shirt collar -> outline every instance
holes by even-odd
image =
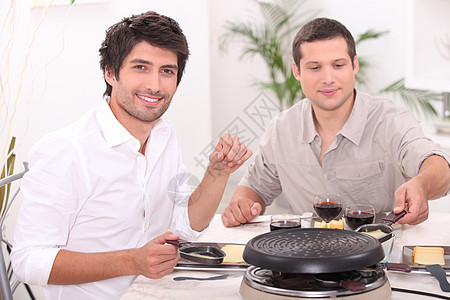
[[[109,99],[105,99],[100,106],[96,114],[97,119],[102,132],[105,138],[106,142],[109,147],[113,147],[122,144],[132,141],[136,141],[135,145],[140,145],[138,140],[130,133],[126,129],[117,119],[111,110],[109,103]],[[163,117],[153,122],[153,126],[151,131],[153,135],[158,134],[166,134],[171,125],[169,121],[165,120]],[[136,152],[139,148],[138,146]]]
[[[350,115],[348,119],[339,133],[351,141],[356,145],[359,145],[363,134],[364,128],[369,112],[370,103],[368,103],[366,94],[354,91],[356,95],[354,104]],[[313,112],[311,102],[308,100],[306,104],[303,108],[305,112],[302,119],[303,137],[303,142],[307,143],[311,143],[318,134],[315,127],[313,117]]]
[[[109,147],[113,147],[127,142],[131,140],[136,140],[123,126],[116,118],[110,108],[107,100],[104,100],[100,106],[96,114],[97,119],[102,132]]]
[[[356,95],[352,111],[348,119],[339,133],[351,141],[356,145],[359,145],[363,135],[369,112],[370,107],[370,103],[366,94],[354,91]]]

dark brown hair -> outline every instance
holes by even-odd
[[[316,18],[304,25],[297,33],[294,39],[292,46],[292,53],[295,64],[299,67],[299,63],[302,56],[300,49],[301,44],[307,42],[311,42],[319,40],[323,40],[332,39],[340,37],[344,38],[347,44],[348,48],[348,53],[351,59],[353,66],[353,60],[356,55],[356,48],[354,39],[352,35],[349,31],[344,25],[337,21],[332,19],[324,18]]]
[[[166,49],[171,50],[177,54],[178,73],[177,76],[177,85],[180,83],[189,54],[188,42],[179,25],[175,20],[152,11],[133,16],[124,18],[124,19],[108,28],[105,39],[102,44],[99,50],[100,56],[100,67],[105,73],[105,67],[109,70],[113,71],[116,78],[119,78],[119,72],[124,59],[131,51],[136,44],[145,41],[154,46]],[[112,88],[106,81],[106,90],[103,96],[110,96]]]

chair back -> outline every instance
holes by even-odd
[[[11,249],[12,245],[4,238],[3,233],[3,227],[6,216],[8,211],[18,194],[20,189],[19,186],[6,204],[1,216],[0,223],[0,236],[1,240],[0,249],[0,291],[2,300],[13,300],[12,295],[17,287],[20,283],[20,281],[16,280],[12,283],[10,281],[10,267],[6,267],[5,257],[3,251],[3,244],[5,244],[7,248]],[[21,173],[11,175],[0,180],[0,188],[4,186],[5,195],[7,193],[7,189],[9,193],[10,186],[8,185],[17,180],[21,179],[28,170],[28,163],[24,161],[24,171],[20,172]]]

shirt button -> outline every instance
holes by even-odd
[[[331,180],[333,176],[331,174],[327,174],[326,177],[327,180]]]

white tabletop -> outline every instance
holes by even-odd
[[[120,300],[149,299],[228,299],[242,299],[239,293],[239,289],[242,279],[243,271],[198,271],[176,270],[163,278],[155,280],[139,276]],[[396,225],[394,248],[390,262],[402,262],[402,250],[404,245],[443,245],[450,246],[450,214],[433,212],[428,220],[418,225]],[[232,228],[224,228],[219,215],[215,215],[208,230],[197,240],[203,242],[232,243],[246,243],[255,236],[269,231],[269,223],[245,225]],[[391,287],[427,292],[450,297],[450,293],[445,293],[440,290],[438,281],[433,276],[426,274],[417,274],[386,271]],[[174,281],[173,278],[177,276],[187,276],[206,277],[223,274],[229,273],[228,279],[213,281]],[[398,300],[409,299],[429,299],[431,298],[408,293],[402,293],[393,291],[391,299]],[[270,216],[260,216],[255,220],[267,220]]]

